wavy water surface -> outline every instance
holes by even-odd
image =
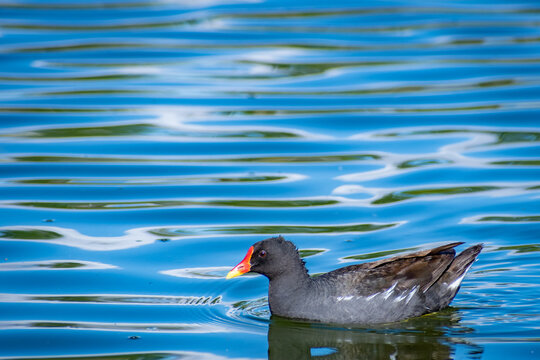
[[[536,1],[360,2],[341,0],[328,3],[277,0],[119,1],[80,2],[48,0],[0,1],[0,279],[0,359],[64,359],[97,360],[338,358],[343,359],[536,359],[540,351],[539,319],[540,183],[540,7]],[[241,260],[251,243],[280,234],[294,241],[314,276],[347,264],[369,261],[450,242],[484,243],[485,249],[467,275],[451,308],[429,316],[381,326],[350,327],[295,322],[269,316],[266,279],[256,275],[225,281],[226,271]]]

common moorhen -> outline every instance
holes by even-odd
[[[361,264],[348,266],[314,277],[310,277],[295,245],[281,236],[263,240],[250,247],[244,259],[228,273],[227,280],[251,271],[265,275],[269,280],[269,304],[272,315],[295,319],[338,324],[368,324],[393,322],[437,311],[449,305],[456,294],[467,271],[482,249],[481,244],[470,247],[456,256],[454,248],[463,242],[457,242],[422,251]]]

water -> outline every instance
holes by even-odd
[[[140,359],[237,359],[286,358],[537,359],[540,352],[539,267],[540,7],[536,1],[359,2],[342,0],[316,4],[305,0],[107,1],[93,2],[21,0],[0,2],[0,152],[0,358]],[[454,241],[486,245],[449,310],[403,323],[352,329],[271,319],[266,301],[267,280],[250,275],[225,282],[226,271],[241,260],[251,243],[280,233],[300,247],[312,274],[350,264]]]

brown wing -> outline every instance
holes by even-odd
[[[344,267],[323,275],[327,280],[332,281],[342,282],[344,287],[354,287],[364,295],[371,294],[386,290],[396,283],[397,291],[402,290],[411,289],[417,285],[422,292],[427,291],[444,273],[452,262],[455,256],[455,251],[453,248],[463,243],[456,242],[431,249],[403,255],[368,263]]]

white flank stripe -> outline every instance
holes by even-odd
[[[458,287],[461,283],[464,277],[465,277],[465,272],[463,275],[458,278],[453,282],[449,285],[448,284],[448,288],[453,290],[454,289]]]
[[[406,300],[406,303],[408,303],[414,295],[418,289],[418,286],[415,286],[409,294]]]
[[[391,287],[384,292],[384,298],[385,300],[388,299],[388,298],[392,293],[397,284],[397,282],[395,282]]]
[[[367,301],[368,299],[368,301],[372,299],[378,295],[379,295],[379,293],[375,293],[371,295],[366,298]]]
[[[452,289],[458,288],[462,281],[469,269],[472,265],[472,263],[471,263],[459,278],[458,278],[449,285],[448,288],[454,290]]]

